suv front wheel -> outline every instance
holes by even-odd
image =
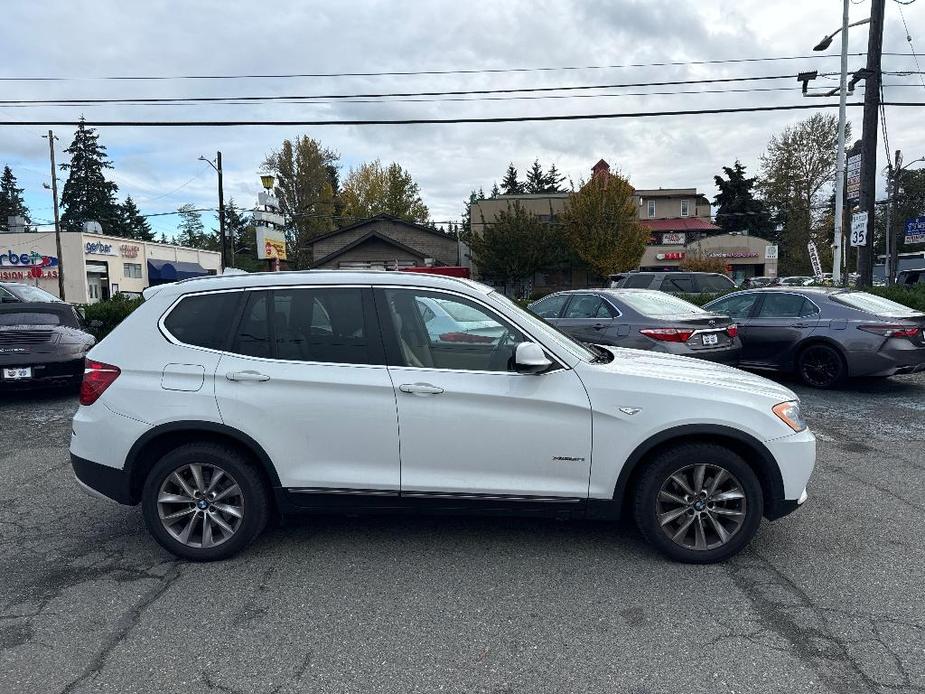
[[[257,472],[235,448],[215,443],[200,442],[184,445],[169,452],[156,463],[147,477],[142,494],[143,515],[149,531],[164,548],[177,556],[195,561],[210,561],[224,559],[237,553],[253,540],[266,526],[268,515],[268,493],[265,485]]]
[[[756,532],[763,514],[763,497],[760,483],[751,467],[736,453],[721,445],[706,443],[690,443],[676,446],[662,452],[645,469],[639,481],[635,501],[635,517],[642,534],[663,553],[674,560],[690,563],[709,563],[722,561],[732,556],[746,546]]]

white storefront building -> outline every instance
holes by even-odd
[[[64,300],[73,303],[93,303],[119,293],[138,294],[148,286],[201,275],[218,274],[222,265],[219,252],[81,232],[61,232],[61,255],[59,259],[54,232],[0,233],[0,280],[32,284],[60,297],[59,274],[64,273]]]

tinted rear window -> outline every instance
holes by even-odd
[[[651,317],[683,315],[684,314],[698,314],[707,313],[704,309],[677,297],[657,291],[637,292],[620,294],[619,299],[636,311],[643,315]]]
[[[26,325],[35,326],[56,326],[61,324],[60,318],[57,314],[41,312],[13,312],[11,313],[0,313],[0,326],[22,326]]]
[[[643,289],[649,287],[654,276],[650,274],[636,274],[627,276],[624,281],[620,283],[620,287],[631,288],[638,288]]]
[[[173,309],[164,321],[165,328],[179,341],[186,344],[214,349],[223,349],[226,344],[229,329],[241,296],[241,292],[223,292],[186,297]]]
[[[670,275],[664,277],[660,289],[665,292],[694,293],[695,289],[692,276],[686,275]]]
[[[725,291],[735,287],[735,283],[726,276],[718,275],[701,275],[696,277],[700,292],[708,293],[712,292]]]

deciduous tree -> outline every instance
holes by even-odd
[[[566,242],[578,258],[589,266],[594,272],[603,277],[638,267],[649,233],[638,221],[633,200],[633,189],[628,180],[617,173],[604,176],[597,176],[586,182],[568,198],[565,209],[561,217]]]
[[[428,208],[421,199],[419,186],[413,179],[410,173],[394,162],[384,167],[378,159],[351,170],[344,182],[339,196],[343,206],[343,215],[354,220],[371,217],[383,213],[418,223],[425,223],[429,216]]]

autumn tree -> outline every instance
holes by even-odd
[[[421,199],[419,186],[413,179],[410,173],[394,162],[384,167],[378,159],[350,171],[339,194],[344,216],[354,220],[367,218],[384,213],[410,221],[420,223],[426,222],[429,216],[428,208]]]
[[[515,201],[490,221],[482,220],[482,230],[478,232],[462,232],[462,239],[470,247],[470,255],[481,274],[520,293],[526,294],[524,283],[537,272],[556,264],[563,255],[562,243],[558,225],[541,221],[537,216],[527,211],[520,203]]]
[[[561,218],[566,242],[576,256],[597,274],[603,277],[638,267],[649,233],[638,221],[633,198],[633,189],[628,180],[617,173],[594,177],[569,196]]]
[[[264,161],[263,168],[275,176],[274,192],[279,202],[281,212],[287,219],[285,234],[287,239],[289,266],[294,269],[310,268],[312,258],[311,239],[333,230],[335,211],[333,203],[337,191],[339,155],[333,150],[323,147],[319,141],[304,135],[294,141],[285,139],[278,150],[273,151]]]
[[[780,275],[812,274],[807,245],[813,240],[820,251],[831,243],[832,239],[819,231],[824,228],[819,223],[823,211],[826,188],[833,182],[835,171],[838,122],[836,116],[817,113],[773,136],[769,142],[766,153],[761,157],[762,177],[759,187],[770,209],[777,231],[772,235],[780,246]],[[846,137],[850,135],[850,125],[846,130]]]

